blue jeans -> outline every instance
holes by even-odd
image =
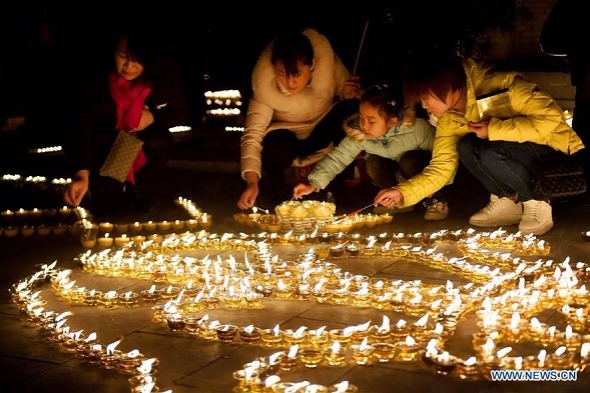
[[[474,133],[469,133],[460,139],[457,147],[460,160],[465,166],[483,185],[490,193],[500,197],[517,197],[516,201],[521,202],[533,199],[531,184],[535,164],[541,158],[563,154],[547,146],[529,142],[492,141],[478,138]]]

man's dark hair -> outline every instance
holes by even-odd
[[[444,102],[448,93],[465,87],[466,83],[466,76],[461,57],[447,50],[437,49],[420,50],[409,55],[406,62],[403,83],[404,97],[406,104],[411,105],[417,104],[425,97],[430,94]]]
[[[298,75],[299,71],[297,66],[298,60],[305,65],[311,66],[314,58],[314,53],[312,45],[309,39],[300,31],[291,31],[282,34],[277,38],[273,45],[271,60],[272,64],[275,65],[279,62],[283,63],[286,72],[288,76],[293,75]]]

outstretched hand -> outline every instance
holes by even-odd
[[[360,87],[359,76],[353,75],[345,82],[343,89],[342,98],[348,100],[356,98],[360,98]]]
[[[65,203],[70,206],[76,207],[79,206],[84,196],[88,190],[89,186],[89,182],[88,177],[81,177],[83,178],[78,178],[68,184],[65,190],[63,198]]]
[[[143,108],[139,123],[137,127],[129,131],[138,132],[143,131],[143,130],[155,122],[153,114],[149,109],[145,108]]]
[[[293,198],[295,199],[299,199],[303,197],[305,195],[307,195],[315,191],[315,186],[311,185],[312,184],[299,183],[294,187],[293,192]]]
[[[403,195],[398,189],[394,188],[390,188],[388,189],[384,189],[380,190],[374,199],[375,206],[382,205],[388,207],[393,207],[400,206],[403,202]]]
[[[256,199],[259,193],[259,188],[257,182],[248,183],[246,188],[241,195],[237,203],[237,205],[241,210],[245,210],[251,208],[255,205]]]

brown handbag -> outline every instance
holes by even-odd
[[[131,169],[134,162],[142,147],[144,142],[135,136],[127,132],[120,131],[108,155],[99,172],[100,176],[108,176],[122,183],[125,181]]]

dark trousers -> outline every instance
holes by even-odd
[[[149,196],[158,195],[156,191],[159,187],[173,144],[173,136],[169,131],[152,127],[136,134],[144,143],[142,147],[147,159],[146,163],[135,175],[135,185],[128,182],[121,183],[114,179],[99,175],[99,169],[102,163],[95,163],[97,166],[90,178],[90,191],[88,195],[89,199],[88,203],[94,211],[108,214],[129,211],[136,211],[143,212],[148,210],[155,201]],[[97,142],[94,146],[96,157],[105,156],[104,151],[109,152],[111,145],[105,143],[102,145]]]
[[[263,190],[272,195],[280,194],[282,197],[291,196],[292,190],[285,190],[285,172],[291,165],[295,158],[303,158],[332,144],[336,146],[346,136],[342,124],[345,117],[350,114],[358,111],[358,100],[340,101],[334,105],[330,111],[316,126],[308,137],[302,140],[297,139],[293,131],[286,129],[279,129],[269,132],[262,141],[263,150],[261,154],[264,186]],[[348,174],[353,168],[347,170]]]
[[[512,197],[517,195],[517,201],[521,202],[533,199],[531,183],[535,165],[538,159],[564,153],[558,152],[547,146],[528,142],[489,141],[488,139],[480,139],[472,132],[459,139],[458,148],[460,160],[465,166],[484,186],[490,193],[500,197]]]
[[[425,167],[429,164],[432,157],[432,152],[425,150],[412,150],[403,153],[399,160],[399,162],[388,158],[370,154],[367,156],[365,166],[367,174],[375,185],[381,189],[390,188],[398,184],[400,180],[396,175],[397,172],[404,179],[409,179],[423,171]],[[431,198],[444,201],[444,198],[441,189],[431,196]]]

